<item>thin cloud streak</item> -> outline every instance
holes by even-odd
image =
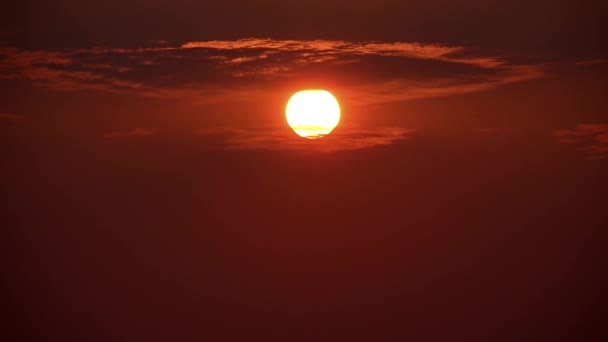
[[[197,135],[218,140],[225,150],[253,150],[321,152],[325,153],[369,148],[391,144],[408,139],[416,130],[411,128],[387,127],[371,129],[339,128],[327,136],[321,139],[312,140],[299,137],[288,128],[258,129],[253,130],[224,128],[202,129],[195,131]]]
[[[103,135],[103,139],[116,139],[132,137],[143,137],[150,136],[155,134],[156,130],[152,129],[142,128],[135,128],[131,130],[119,131],[108,132]]]
[[[602,58],[600,59],[595,59],[585,60],[579,61],[575,63],[578,66],[582,66],[580,67],[599,65],[608,64],[608,58]]]
[[[21,117],[13,114],[0,113],[0,119],[11,121],[16,120],[20,118]]]
[[[505,128],[485,127],[476,127],[478,128],[473,128],[470,130],[474,133],[485,134],[490,134],[505,133],[514,132],[515,130],[516,129],[509,128]]]
[[[484,76],[479,76],[473,81],[464,81],[459,78],[448,78],[436,81],[414,82],[406,80],[394,80],[379,84],[370,84],[353,88],[350,94],[352,103],[367,104],[397,102],[423,98],[443,97],[447,96],[460,95],[488,90],[507,84],[535,79],[543,76],[544,74],[540,68],[536,66],[522,66],[520,67],[514,67],[498,75]]]

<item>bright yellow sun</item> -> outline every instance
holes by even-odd
[[[304,90],[298,92],[291,97],[286,106],[286,118],[289,125],[299,136],[311,139],[321,138],[331,132],[338,124],[340,120],[340,108],[337,100],[332,94],[324,90]]]

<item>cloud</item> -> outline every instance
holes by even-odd
[[[230,40],[196,41],[184,43],[181,47],[186,49],[199,48],[230,51],[239,50],[283,51],[296,52],[308,52],[309,54],[324,55],[371,55],[441,60],[448,62],[470,64],[493,68],[505,64],[502,59],[495,57],[471,57],[464,54],[466,49],[462,47],[447,46],[438,44],[425,44],[402,42],[351,42],[339,40],[281,40],[248,38],[250,39]]]
[[[321,139],[312,140],[299,137],[287,127],[282,128],[246,130],[225,128],[203,129],[195,131],[196,135],[218,139],[222,147],[228,150],[263,150],[280,151],[284,150],[318,152],[334,152],[361,149],[392,144],[409,138],[415,129],[396,127],[388,127],[361,129],[355,128],[337,128],[329,135]]]
[[[435,44],[426,44],[402,42],[352,42],[340,40],[281,40],[248,38],[250,39],[228,40],[194,41],[185,43],[180,46],[184,49],[201,49],[213,55],[212,58],[221,59],[225,65],[234,66],[239,63],[238,68],[231,72],[233,76],[240,77],[249,76],[292,75],[295,70],[308,67],[312,64],[326,63],[337,64],[360,62],[362,58],[378,57],[423,60],[474,67],[484,69],[497,69],[507,65],[507,61],[500,57],[492,56],[473,56],[465,47],[450,46]],[[266,59],[265,64],[256,64]],[[235,54],[239,57],[231,57]]]
[[[151,136],[157,131],[153,129],[141,128],[136,128],[132,130],[120,131],[116,131],[105,133],[102,138],[109,139],[116,139],[132,137],[138,137]]]
[[[358,42],[339,40],[282,40],[249,38],[233,40],[194,41],[171,47],[165,42],[148,47],[128,48],[98,47],[83,49],[42,50],[34,51],[0,47],[0,79],[21,80],[58,91],[102,91],[194,103],[209,103],[228,100],[233,102],[246,97],[232,96],[237,94],[256,96],[252,88],[266,92],[270,89],[276,89],[286,80],[330,79],[334,81],[361,104],[388,102],[442,96],[449,96],[482,91],[506,84],[528,80],[543,76],[543,65],[518,64],[502,56],[482,55],[465,47],[403,42]]]
[[[587,159],[598,160],[608,160],[608,124],[580,124],[573,130],[561,129],[554,132],[557,142],[561,144],[570,144],[582,146],[582,151],[586,154]]]
[[[107,71],[113,68],[111,64],[105,63],[88,63],[86,58],[83,58],[72,52],[44,51],[30,51],[11,48],[0,49],[0,79],[20,79],[60,91],[87,90],[95,90],[117,92],[126,88],[136,89],[141,85],[139,82],[122,79],[108,75]]]
[[[584,60],[576,62],[576,65],[579,66],[583,67],[586,66],[590,66],[599,65],[608,64],[608,59],[606,58],[599,58],[601,59],[596,59]]]
[[[506,69],[497,74],[483,75],[478,75],[465,79],[457,77],[453,77],[436,80],[421,80],[417,81],[407,80],[393,80],[382,83],[367,84],[360,86],[353,87],[351,93],[352,101],[356,103],[358,102],[362,104],[396,102],[424,98],[441,97],[465,94],[479,92],[495,88],[503,85],[537,78],[542,76],[543,72],[536,66],[519,66]]]
[[[471,131],[475,133],[484,134],[490,134],[503,133],[514,132],[515,130],[516,129],[506,128],[486,127],[480,127],[476,128],[472,128]]]
[[[51,51],[37,51],[21,50],[14,48],[0,48],[0,56],[4,57],[0,61],[0,72],[7,72],[11,71],[10,68],[25,68],[30,66],[45,65],[70,65],[73,61],[70,55],[63,52]]]
[[[0,120],[7,120],[12,121],[20,118],[19,116],[12,114],[0,113]]]

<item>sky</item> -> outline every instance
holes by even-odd
[[[11,340],[112,341],[312,341],[449,341],[601,341],[608,337],[602,326],[606,283],[602,278],[607,238],[608,144],[608,5],[602,1],[395,0],[225,1],[25,1],[11,5],[0,13],[0,166],[4,254],[2,290],[10,319],[6,331]],[[343,112],[338,127],[323,139],[309,140],[298,137],[287,124],[284,110],[291,95],[302,89],[325,89],[335,95]]]

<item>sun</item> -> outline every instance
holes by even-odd
[[[325,90],[304,90],[296,93],[289,100],[286,107],[286,118],[289,125],[299,136],[310,139],[314,139],[321,138],[330,133],[338,124],[340,120],[340,107],[338,102],[334,96],[329,92]]]

